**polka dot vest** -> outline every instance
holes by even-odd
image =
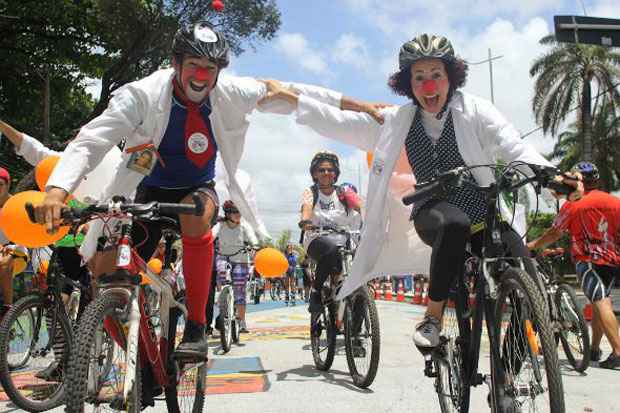
[[[417,182],[425,182],[434,178],[442,173],[457,167],[466,166],[459,151],[455,135],[451,110],[446,114],[447,118],[440,137],[435,145],[427,134],[422,123],[420,111],[418,109],[415,116],[405,141],[407,156]],[[440,194],[417,203],[414,205],[411,217],[414,218],[422,207],[429,202],[434,202],[442,199],[457,207],[467,214],[471,221],[472,226],[482,222],[486,214],[486,198],[484,194],[469,186],[465,185],[460,187],[449,186],[445,194]],[[466,179],[474,180],[470,176]]]

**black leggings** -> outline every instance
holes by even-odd
[[[465,250],[467,242],[471,240],[472,250],[475,254],[480,254],[483,242],[482,231],[470,236],[471,224],[469,217],[459,208],[443,200],[423,207],[414,218],[415,228],[423,242],[432,247],[430,270],[429,298],[434,301],[441,301],[448,298],[449,291],[456,276],[462,276],[464,272]],[[518,234],[506,224],[502,231],[502,240],[509,256],[523,257],[527,272],[531,275],[536,274],[527,249]],[[539,279],[534,275],[535,280]]]
[[[329,275],[334,275],[339,274],[342,270],[342,260],[337,240],[338,238],[327,235],[316,238],[308,245],[307,253],[316,263],[315,280],[314,278],[313,287],[316,291],[320,291],[324,283]]]

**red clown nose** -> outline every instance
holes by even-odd
[[[220,0],[214,0],[213,2],[212,0],[212,5],[213,9],[219,12],[220,12],[224,9],[224,5],[222,1]]]
[[[437,91],[437,84],[435,80],[425,80],[422,84],[422,90],[424,93],[428,95],[433,94]]]
[[[204,81],[208,80],[209,76],[209,72],[208,69],[204,68],[197,68],[195,71],[195,79],[199,81]]]

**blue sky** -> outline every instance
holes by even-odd
[[[537,43],[539,39],[553,31],[553,14],[583,14],[583,5],[590,16],[620,17],[620,8],[614,0],[580,0],[477,0],[473,1],[451,0],[434,1],[406,0],[278,0],[277,4],[282,14],[282,26],[275,39],[234,59],[228,70],[238,75],[294,81],[325,86],[362,99],[402,104],[405,100],[390,93],[386,85],[388,75],[396,69],[398,50],[403,42],[423,32],[442,34],[450,38],[458,54],[471,62],[486,59],[489,47],[497,55],[504,56],[493,63],[495,103],[508,119],[523,133],[536,127],[530,106],[532,83],[528,71],[533,60],[546,50]],[[310,183],[307,167],[312,156],[318,150],[328,148],[336,151],[342,156],[344,165],[343,180],[365,184],[365,155],[356,149],[338,144],[295,124],[293,116],[253,114],[242,165],[253,177],[262,217],[275,237],[284,229],[296,229],[300,194]],[[470,66],[469,78],[465,90],[490,100],[489,73],[488,65]],[[553,145],[553,139],[535,132],[526,140],[542,151],[548,151]]]

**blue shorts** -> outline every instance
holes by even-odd
[[[581,261],[576,264],[576,269],[577,275],[581,282],[581,286],[585,296],[589,299],[590,302],[595,302],[603,299],[609,297],[611,291],[620,275],[620,268],[590,263]]]

